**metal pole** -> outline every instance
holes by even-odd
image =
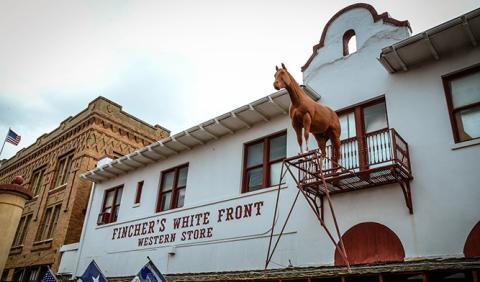
[[[7,135],[4,139],[4,141],[0,150],[0,157],[3,151],[4,147],[4,145],[5,145],[8,134],[9,131],[10,133],[10,127],[9,130],[7,133]]]

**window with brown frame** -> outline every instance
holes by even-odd
[[[161,176],[159,194],[158,196],[156,212],[159,212],[171,209],[183,207],[184,205],[185,195],[187,182],[188,172],[188,163],[162,172]]]
[[[43,184],[44,172],[45,174],[46,167],[42,167],[37,169],[32,173],[32,175],[30,183],[30,189],[33,195],[36,196],[40,193],[41,187]]]
[[[56,188],[61,186],[67,183],[70,170],[72,165],[73,157],[73,152],[59,158],[57,163],[56,170],[54,185],[51,189]]]
[[[57,225],[60,213],[61,205],[62,204],[57,204],[59,205],[52,206],[47,208],[39,226],[37,233],[36,241],[40,241],[45,240],[52,238]]]
[[[347,163],[354,164],[358,164],[360,169],[365,169],[368,165],[368,147],[375,144],[369,144],[367,136],[380,132],[389,128],[387,114],[386,105],[384,97],[383,97],[369,101],[341,110],[337,112],[340,121],[341,129],[341,134],[340,139],[348,143],[349,140],[356,142],[357,146],[350,146],[342,147],[342,155],[344,159],[341,161],[346,165]],[[381,142],[389,142],[384,140]],[[385,154],[389,154],[389,152],[385,152]]]
[[[244,157],[243,170],[242,193],[249,192],[276,185],[279,183],[282,163],[286,156],[286,133],[284,130],[283,132],[264,137],[260,139],[248,143],[244,145]]]
[[[139,204],[141,200],[142,191],[144,183],[144,181],[141,181],[137,183],[137,188],[136,193],[135,200],[134,204]]]
[[[442,77],[453,133],[455,143],[466,141],[474,139],[480,138],[480,64],[468,68]]]
[[[32,214],[31,214],[21,217],[14,239],[12,246],[13,247],[19,246],[23,244],[31,220]]]
[[[122,195],[123,189],[123,185],[112,188],[105,191],[105,194],[102,206],[101,212],[98,219],[97,224],[100,225],[115,222],[117,221],[119,209],[121,202]]]
[[[357,51],[356,35],[354,30],[352,29],[350,29],[345,32],[343,36],[343,56],[346,56]]]

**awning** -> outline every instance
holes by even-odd
[[[480,42],[480,9],[476,9],[461,16],[420,33],[387,47],[382,49],[379,60],[386,69],[391,73],[402,71],[406,71],[415,66],[430,61],[438,60],[451,54],[463,50],[472,49],[478,46]]]

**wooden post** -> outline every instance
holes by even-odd
[[[383,276],[380,272],[379,275],[379,282],[384,282]]]
[[[428,278],[427,273],[423,272],[422,275],[422,282],[428,282]]]
[[[341,276],[341,282],[346,282],[345,276]]]
[[[478,272],[476,271],[472,271],[472,274],[473,282],[479,282],[478,276]]]
[[[359,108],[356,108],[354,112],[356,127],[356,134],[358,147],[359,167],[360,171],[367,169],[367,164],[368,160],[366,158],[367,154],[366,153],[366,144],[363,119],[362,108],[358,107]]]

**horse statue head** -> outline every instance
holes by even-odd
[[[283,63],[281,64],[282,68],[278,68],[278,66],[276,66],[276,72],[274,76],[275,78],[273,85],[276,90],[279,90],[283,88],[286,88],[286,86],[291,85],[292,81],[292,79],[286,68],[284,64]]]

